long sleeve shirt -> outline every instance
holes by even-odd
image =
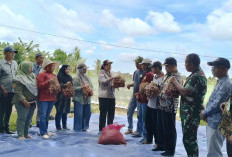
[[[232,84],[228,76],[225,77],[221,78],[217,81],[216,87],[215,85],[213,92],[214,93],[212,93],[206,106],[206,108],[203,112],[203,114],[207,119],[208,124],[207,125],[215,129],[217,129],[219,124],[221,123],[222,117],[222,113],[220,109],[220,104],[229,100],[230,95],[232,91]]]
[[[23,100],[27,100],[28,102],[33,101],[35,101],[36,97],[37,96],[35,96],[28,90],[26,86],[21,83],[17,81],[14,81],[14,96],[12,102],[14,104],[20,104]]]
[[[73,78],[73,86],[75,90],[75,95],[73,99],[74,101],[78,101],[80,103],[84,105],[85,104],[90,104],[91,102],[91,97],[90,97],[86,100],[84,99],[82,85],[81,87],[80,80],[79,78]],[[93,90],[93,86],[91,82],[90,82],[90,86]],[[90,81],[90,79],[88,80]]]
[[[57,94],[51,94],[49,89],[50,87],[50,80],[55,77],[56,78],[57,78],[55,74],[47,73],[48,72],[43,72],[38,75],[37,84],[39,92],[39,101],[56,101],[57,99]],[[57,82],[58,84],[58,79]]]
[[[107,74],[105,70],[100,70],[98,78],[99,86],[99,98],[110,98],[114,99],[115,97],[115,89],[112,85],[112,81],[110,81],[111,75]]]

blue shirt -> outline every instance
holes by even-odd
[[[217,129],[222,119],[222,113],[220,109],[220,104],[224,102],[228,101],[229,98],[231,93],[232,93],[232,84],[228,76],[226,77],[220,78],[217,82],[216,86],[214,88],[213,92],[210,97],[205,110],[204,109],[203,114],[207,119],[208,123],[207,125],[214,129]]]
[[[132,87],[134,87],[133,91],[133,95],[134,94],[139,92],[139,87],[142,80],[145,75],[145,72],[144,71],[136,70],[133,75],[134,86]]]
[[[36,63],[33,65],[33,72],[36,76],[37,78],[38,76],[38,75],[42,67],[40,66]]]

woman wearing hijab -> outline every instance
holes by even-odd
[[[39,94],[40,112],[40,135],[43,136],[44,139],[49,139],[52,134],[48,132],[47,133],[48,125],[48,119],[54,105],[57,99],[57,94],[59,91],[59,83],[55,74],[53,74],[55,67],[55,63],[48,59],[44,61],[42,66],[41,73],[38,75],[37,84],[39,90]]]
[[[74,131],[86,131],[89,127],[89,123],[91,115],[91,97],[89,97],[85,98],[83,94],[83,88],[86,88],[84,87],[89,86],[92,90],[93,88],[91,81],[87,75],[86,76],[87,69],[88,67],[83,63],[82,63],[78,65],[77,69],[77,73],[75,77],[73,79],[73,85],[75,89],[75,95],[73,99],[74,103]]]
[[[31,138],[31,137],[28,133],[28,132],[33,115],[36,105],[36,100],[35,102],[38,93],[37,90],[37,84],[35,75],[32,73],[33,63],[26,61],[25,61],[20,64],[15,77],[13,81],[14,83],[15,94],[13,98],[12,103],[15,104],[18,116],[17,121],[17,127],[18,139],[23,140],[27,138]]]
[[[55,122],[57,131],[60,131],[71,130],[67,128],[67,114],[70,113],[70,103],[71,99],[70,97],[66,97],[62,92],[60,92],[57,97],[57,102],[55,103],[56,111]],[[62,89],[66,89],[68,86],[72,85],[72,78],[69,73],[70,73],[70,66],[68,65],[63,65],[59,71],[57,77],[61,87],[61,91]],[[61,127],[60,122],[62,118],[62,125],[63,129],[61,129]]]
[[[115,90],[113,86],[113,80],[119,77],[112,77],[111,72],[111,64],[114,63],[108,60],[104,60],[106,61],[103,61],[103,65],[101,67],[101,71],[100,69],[98,78],[99,86],[99,107],[100,111],[99,124],[99,131],[101,132],[104,127],[105,127],[106,123],[106,114],[107,116],[107,125],[112,124],[114,119],[115,111]]]

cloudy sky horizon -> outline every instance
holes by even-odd
[[[211,57],[201,57],[202,64],[201,65],[207,76],[211,76],[211,69],[206,63],[215,59],[214,57],[219,57],[232,58],[232,0],[191,0],[187,1],[169,0],[149,0],[145,1],[141,0],[110,0],[106,1],[100,0],[87,0],[83,1],[77,0],[62,1],[42,0],[29,1],[25,0],[18,1],[12,0],[1,0],[0,5],[0,42],[17,42],[19,37],[24,41],[28,42],[32,40],[36,43],[40,44],[40,49],[52,52],[59,48],[70,54],[76,45],[81,49],[81,56],[87,59],[87,64],[92,68],[96,59],[109,59],[114,61],[113,67],[113,71],[118,71],[132,73],[135,69],[133,59],[139,55],[149,58],[153,61],[159,61],[163,62],[165,58],[172,56],[178,60],[178,67],[180,72],[185,75],[188,75],[184,67],[184,62],[185,56],[180,54],[196,53],[203,56],[213,56]],[[155,52],[121,48],[105,45],[94,44],[39,34],[3,27],[1,25],[4,25],[58,35],[70,38],[124,46],[157,51]],[[158,51],[170,52],[172,53],[162,53]],[[232,76],[231,69],[229,74]]]

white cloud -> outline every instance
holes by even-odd
[[[132,36],[145,36],[159,32],[177,33],[181,31],[181,29],[177,22],[175,22],[174,17],[173,15],[167,12],[162,13],[150,11],[147,16],[146,19],[147,21],[151,21],[153,25],[150,25],[145,21],[139,18],[124,18],[120,19],[115,16],[108,10],[103,10],[102,12],[102,16],[100,22],[101,25],[104,26],[117,27],[119,30],[127,35]]]
[[[80,17],[76,11],[71,9],[68,9],[61,5],[62,4],[55,3],[50,9],[50,7],[46,9],[50,12],[50,13],[53,18],[57,23],[57,27],[60,27],[61,30],[64,29],[75,32],[83,32],[88,33],[93,31],[93,30],[92,26],[91,26],[82,20],[83,18],[84,17]]]
[[[106,44],[108,43],[102,40],[101,40],[97,42],[101,43],[101,48],[104,50],[111,50],[112,48],[112,46]]]
[[[124,53],[120,53],[119,55],[120,59],[119,57],[120,61],[125,62],[133,62],[133,60],[139,55],[136,53],[128,53],[122,52]]]
[[[102,15],[103,15],[101,19],[100,20],[100,24],[104,26],[114,26],[118,24],[119,22],[120,24],[120,20],[113,15],[109,10],[106,9],[102,11]]]
[[[120,19],[116,17],[108,10],[103,10],[102,13],[102,18],[100,22],[101,25],[104,26],[109,26],[113,27],[113,26],[117,27],[120,31],[128,35],[133,36],[141,36],[148,35],[150,34],[152,29],[151,28],[147,23],[142,20],[138,18],[126,18]]]
[[[5,5],[1,5],[0,8],[0,14],[1,24],[9,26],[17,27],[21,28],[34,30],[34,26],[31,21],[32,20],[28,19],[22,15],[18,14],[16,14],[6,6]],[[28,34],[27,32],[14,29],[8,28],[2,28],[1,26],[1,30],[0,37],[2,40],[13,41],[17,40],[19,38],[17,37],[26,36],[28,40],[32,39],[32,37],[29,32]],[[3,21],[7,21],[8,22],[3,22]]]
[[[145,22],[138,18],[125,18],[123,19],[122,19],[118,25],[118,27],[120,30],[121,31],[128,35],[135,36],[141,36],[148,35],[150,34],[152,30],[150,26]]]
[[[135,41],[134,38],[130,37],[124,37],[120,42],[119,40],[119,45],[128,46],[134,46],[135,45]]]
[[[92,48],[85,51],[85,53],[90,55],[93,54],[96,49],[96,47],[92,47]]]
[[[151,20],[151,21],[153,24],[156,30],[160,32],[177,33],[181,31],[181,29],[177,22],[175,22],[174,17],[173,15],[167,12],[163,12],[163,13],[151,11],[148,13],[147,20]]]
[[[207,21],[205,29],[208,33],[209,37],[210,37],[217,40],[232,40],[232,0],[230,0],[225,3],[224,3],[222,7],[211,12],[207,17]]]

